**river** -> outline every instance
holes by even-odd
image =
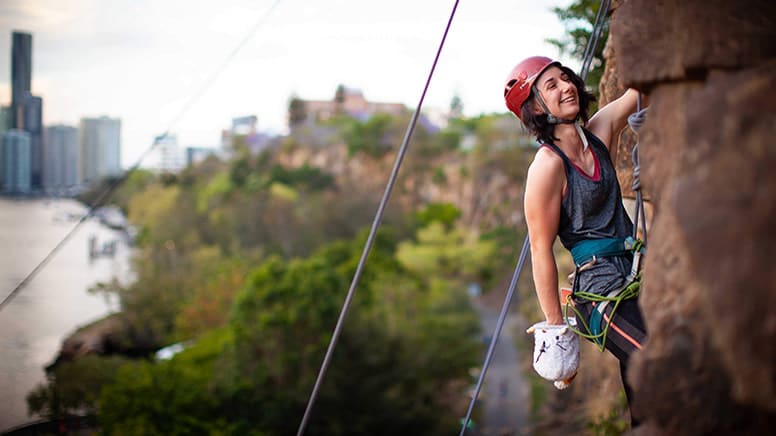
[[[0,392],[3,398],[0,407],[0,431],[39,419],[27,414],[26,395],[45,379],[44,367],[53,361],[64,338],[81,326],[100,318],[117,309],[117,302],[106,300],[103,296],[88,294],[88,289],[95,283],[117,277],[125,281],[130,276],[129,267],[130,250],[121,233],[102,225],[95,219],[88,219],[41,271],[0,310]],[[0,197],[0,301],[4,300],[12,291],[45,257],[77,223],[77,218],[86,212],[86,208],[74,200],[12,199]],[[96,238],[97,246],[116,240],[114,256],[89,257],[90,238]]]

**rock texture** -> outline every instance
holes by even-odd
[[[649,332],[649,342],[642,352],[635,354],[629,377],[636,390],[635,407],[645,424],[635,434],[771,434],[776,423],[776,280],[771,262],[776,244],[776,1],[687,0],[683,1],[626,0],[617,2],[611,20],[608,79],[649,92],[651,113],[639,137],[642,166],[642,184],[653,200],[654,213],[641,302]]]

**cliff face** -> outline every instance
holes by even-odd
[[[643,187],[651,198],[654,210],[641,302],[649,332],[648,345],[634,357],[629,377],[636,390],[635,407],[645,424],[635,434],[770,434],[776,424],[776,282],[772,260],[776,239],[776,25],[776,1],[685,0],[681,1],[626,0],[615,3],[611,17],[608,86],[602,86],[605,100],[612,98],[624,85],[637,87],[650,95],[650,114],[639,136]]]
[[[485,161],[476,154],[444,153],[432,158],[408,156],[404,163],[391,198],[393,206],[406,212],[428,202],[452,203],[461,211],[462,223],[474,230],[488,230],[501,226],[517,226],[523,223],[522,202],[525,176],[521,169],[527,167],[526,161],[531,158],[536,150],[529,148],[516,148],[511,150],[494,151],[490,162]],[[306,163],[324,169],[334,175],[338,185],[344,189],[356,189],[368,192],[376,201],[381,198],[395,159],[395,153],[388,153],[379,159],[361,154],[348,156],[346,146],[339,144],[325,147],[303,147],[277,154],[278,163],[295,168]],[[443,179],[434,181],[434,175]],[[509,119],[509,123],[517,123],[516,120]],[[423,168],[411,167],[420,164]]]

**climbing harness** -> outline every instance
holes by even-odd
[[[645,249],[643,242],[629,236],[628,238],[598,239],[584,241],[571,248],[576,267],[573,276],[572,292],[564,297],[563,308],[563,317],[570,330],[582,337],[592,340],[598,345],[600,351],[604,351],[606,338],[612,320],[617,309],[622,301],[638,297],[641,276],[640,265],[640,259]],[[625,278],[623,285],[603,295],[579,291],[579,274],[597,263],[600,258],[623,255],[632,254],[633,258],[630,274]],[[594,308],[591,312],[589,320],[585,322],[584,317],[574,306],[573,297],[593,303]],[[604,323],[604,311],[612,303],[614,304],[610,313],[608,320]],[[571,321],[568,312],[570,308],[576,316],[576,323]],[[572,326],[579,323],[583,326],[584,330]],[[601,324],[605,324],[602,330]]]

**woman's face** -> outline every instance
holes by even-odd
[[[579,100],[578,91],[576,87],[565,72],[556,66],[552,66],[542,73],[537,79],[535,83],[536,88],[551,113],[558,118],[569,119],[574,119],[577,115],[579,111]],[[542,112],[541,107],[535,104],[538,114]]]

